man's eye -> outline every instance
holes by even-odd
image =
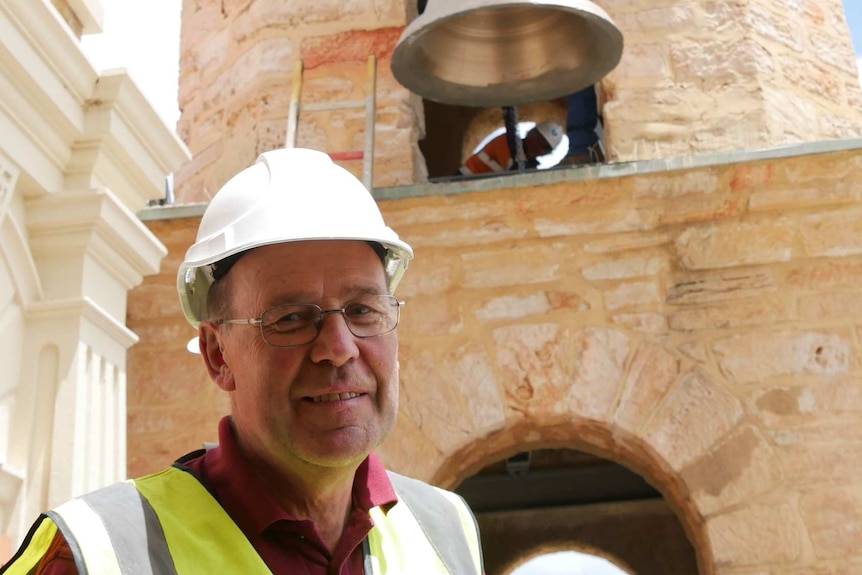
[[[293,309],[289,310],[272,310],[272,319],[267,319],[264,323],[265,327],[281,332],[302,329],[315,321],[315,312],[310,309]]]
[[[371,313],[375,313],[376,310],[369,306],[364,304],[352,304],[345,308],[345,312],[349,317],[360,316],[365,315]]]

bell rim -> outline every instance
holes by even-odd
[[[595,84],[616,68],[622,58],[624,46],[624,38],[621,31],[603,9],[589,0],[518,0],[498,2],[493,8],[524,7],[544,7],[560,9],[583,17],[589,20],[602,37],[602,57],[584,73],[583,68],[566,72],[553,71],[528,80],[511,81],[481,86],[475,86],[455,83],[427,73],[417,72],[407,56],[409,49],[419,42],[431,29],[428,25],[433,22],[439,24],[474,10],[478,7],[488,7],[475,1],[465,0],[441,18],[430,3],[425,12],[411,22],[403,31],[393,51],[390,63],[393,75],[401,85],[425,99],[445,104],[475,107],[492,107],[516,105],[558,98]],[[560,74],[574,77],[565,89],[541,89],[536,80],[549,76]],[[512,90],[517,84],[522,90]]]

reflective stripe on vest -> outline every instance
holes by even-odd
[[[478,527],[472,513],[462,498],[458,495],[392,472],[387,472],[402,505],[395,505],[385,512],[380,508],[374,508],[370,511],[376,527],[369,534],[372,557],[386,557],[388,570],[382,569],[374,573],[416,573],[416,565],[424,565],[416,562],[416,554],[421,547],[427,555],[424,566],[438,565],[433,572],[459,574],[483,574],[481,550],[479,543]]]
[[[186,575],[195,573],[238,572],[246,574],[270,574],[268,568],[239,528],[197,479],[186,471],[171,467],[159,473],[105,488],[64,504],[47,514],[57,525],[69,544],[80,574]],[[474,519],[466,504],[456,495],[395,474],[390,474],[403,505],[395,504],[386,513],[380,508],[371,509],[371,515],[375,524],[368,536],[368,547],[374,575],[393,575],[397,573],[425,573],[482,574],[481,555]],[[17,555],[22,559],[33,555],[28,546]],[[37,556],[36,561],[47,551],[49,541]]]

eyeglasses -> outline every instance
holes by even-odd
[[[392,331],[398,326],[400,315],[400,307],[406,303],[390,295],[368,295],[346,302],[342,308],[324,309],[314,304],[284,304],[267,309],[257,318],[216,320],[215,324],[240,324],[259,325],[263,339],[268,344],[275,347],[296,347],[312,343],[319,336],[325,314],[341,313],[349,330],[355,337],[368,338],[383,335]]]

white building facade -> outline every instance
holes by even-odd
[[[126,294],[147,275],[157,273],[166,248],[138,219],[136,212],[165,195],[165,177],[189,159],[188,150],[124,71],[98,72],[80,49],[80,35],[100,31],[103,9],[97,0],[0,0],[0,365],[4,366],[0,383],[0,564],[15,550],[38,513],[76,495],[126,478],[126,351],[139,339],[126,325]]]

